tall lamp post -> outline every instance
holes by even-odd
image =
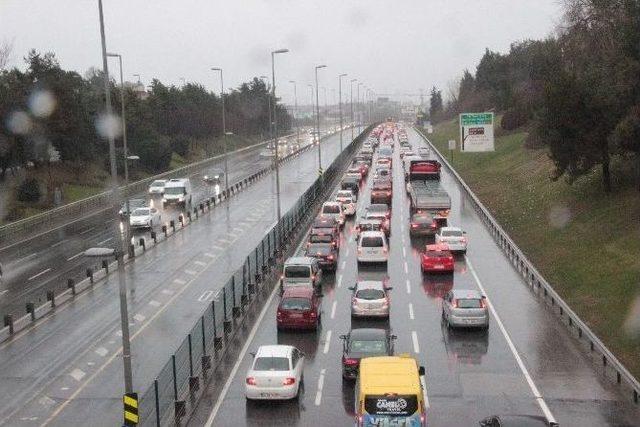
[[[279,146],[278,141],[277,118],[277,103],[275,89],[275,55],[289,52],[289,49],[280,49],[271,52],[272,72],[272,96],[274,105],[273,106],[273,130],[273,138],[275,145],[275,155],[274,159],[275,163],[276,181],[277,205],[277,220],[280,221],[281,217],[280,190],[279,167]]]
[[[360,90],[360,86],[364,86],[364,83],[360,82],[358,82],[357,89],[357,101],[358,113],[357,117],[358,123],[358,134],[360,134],[361,130],[361,122],[362,120],[361,115],[361,111]]]
[[[319,65],[315,67],[315,95],[316,101],[315,99],[316,105],[316,129],[318,140],[318,172],[321,176],[323,173],[321,159],[320,133],[319,110],[319,104],[318,70],[326,67],[326,65]]]
[[[118,229],[117,225],[114,225],[115,240],[117,245],[113,252],[117,260],[119,291],[121,324],[122,336],[122,350],[125,393],[133,393],[133,387],[130,346],[129,325],[127,302],[127,287],[124,266],[124,250],[122,236]],[[102,0],[98,0],[99,16],[103,66],[106,110],[107,121],[112,117],[111,95],[110,90],[106,42],[104,23],[104,18]],[[110,129],[108,136],[112,192],[113,202],[116,208],[119,204],[117,174],[115,150],[115,137],[114,132]]]
[[[297,92],[297,86],[295,81],[293,80],[288,81],[293,84],[294,92],[294,119],[296,127],[297,142],[298,146],[300,142],[299,121],[297,115],[298,117]]]
[[[353,141],[354,137],[354,129],[355,125],[354,118],[353,97],[353,83],[358,81],[356,80],[358,79],[351,79],[350,82],[350,103],[351,123],[351,141]]]
[[[223,155],[224,161],[225,189],[225,197],[227,197],[229,188],[228,181],[228,161],[227,138],[226,124],[225,111],[224,86],[223,79],[223,72],[222,68],[218,67],[212,67],[211,70],[220,72],[221,97],[222,117],[223,143],[224,157]]]
[[[342,152],[343,146],[343,123],[342,102],[342,93],[341,88],[342,84],[341,84],[343,76],[344,77],[348,75],[345,73],[338,75],[339,83],[339,104],[340,126],[340,148]]]

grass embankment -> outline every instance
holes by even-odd
[[[453,165],[469,185],[520,247],[565,300],[619,358],[636,377],[640,379],[640,332],[629,325],[640,322],[637,304],[640,298],[640,220],[640,195],[631,183],[620,181],[616,190],[610,194],[603,193],[600,172],[595,172],[570,185],[561,179],[555,182],[550,180],[554,167],[545,149],[530,150],[523,146],[527,131],[503,133],[496,129],[495,153],[454,153]],[[455,120],[437,125],[431,139],[443,155],[450,157],[446,141],[459,138],[458,124]]]

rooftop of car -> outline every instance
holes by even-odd
[[[453,231],[462,232],[462,229],[458,227],[443,227],[439,230],[442,232],[443,231]]]
[[[334,217],[320,216],[314,220],[313,227],[317,228],[328,227],[334,227],[337,225],[337,221]]]
[[[314,259],[310,257],[303,256],[299,256],[297,257],[292,257],[286,260],[285,265],[285,266],[290,265],[308,265],[314,262]]]
[[[281,298],[291,298],[295,297],[300,298],[311,298],[315,292],[313,288],[307,287],[292,287],[288,288],[285,288]]]
[[[366,281],[359,281],[356,283],[357,289],[378,289],[383,290],[385,289],[384,284],[382,281],[368,281],[364,280]]]
[[[367,210],[371,212],[385,212],[389,210],[389,208],[387,204],[383,204],[378,203],[374,204],[371,204],[368,208]]]
[[[381,356],[379,357],[368,357],[361,360],[359,368],[360,376],[359,385],[361,390],[371,394],[385,394],[389,389],[393,389],[396,394],[408,394],[413,393],[421,387],[418,375],[416,360],[410,357],[394,356]]]
[[[386,330],[381,328],[354,328],[356,329],[351,329],[348,335],[351,340],[367,340],[386,339]]]
[[[384,237],[384,232],[380,231],[363,231],[361,234],[361,238],[370,237]]]
[[[264,345],[259,347],[256,353],[256,357],[288,357],[294,347],[287,345]]]
[[[483,296],[481,292],[477,290],[461,289],[453,289],[451,292],[456,299],[479,299]]]
[[[443,251],[441,252],[449,251],[449,247],[446,243],[443,243],[439,244],[432,244],[426,245],[426,250],[429,251],[436,251],[438,252]]]

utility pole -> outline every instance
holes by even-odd
[[[348,76],[346,75],[348,74],[344,73],[338,76],[339,80],[339,104],[340,126],[340,148],[342,153],[343,147],[343,123],[342,102],[342,96],[341,87],[342,77]]]

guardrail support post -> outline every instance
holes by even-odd
[[[35,306],[33,302],[27,302],[26,305],[26,312],[31,315],[31,320],[34,321],[36,320],[35,315]]]
[[[177,381],[176,368],[175,353],[172,357],[173,378],[174,394],[174,410],[175,414],[176,424],[179,424],[179,421],[186,412],[186,401],[178,401],[178,394]]]
[[[161,419],[160,413],[159,394],[158,380],[156,378],[154,381],[154,385],[155,403],[156,427],[160,427],[161,425],[160,421]]]
[[[193,375],[193,365],[192,342],[192,338],[191,334],[188,335],[189,351],[189,363],[190,373],[189,384],[190,392],[193,393],[197,392],[199,389],[199,377]]]
[[[94,282],[93,274],[93,270],[91,268],[87,268],[86,271],[86,276],[90,279],[90,283],[93,284]]]
[[[49,290],[46,294],[47,300],[51,302],[51,308],[55,308],[56,304],[55,303],[55,294],[53,290]]]
[[[139,240],[139,245],[142,247],[143,251],[146,251],[146,242],[144,238],[145,237],[141,237]]]
[[[76,294],[75,283],[74,279],[70,278],[67,281],[67,288],[70,289],[71,289],[71,293],[74,297]]]
[[[134,258],[135,256],[135,245],[133,244],[129,244],[128,249],[128,254],[129,258]]]
[[[10,335],[13,335],[14,333],[14,328],[13,315],[11,314],[6,314],[4,317],[4,327],[9,327],[9,331]]]
[[[106,260],[102,260],[101,265],[104,270],[105,270],[105,274],[109,275],[108,261]]]
[[[174,220],[170,220],[170,224],[169,224],[172,230],[172,232],[176,233],[175,232],[175,222]]]
[[[218,350],[221,349],[222,345],[222,337],[218,337],[217,334],[217,327],[215,311],[215,301],[211,301],[212,313],[212,317],[214,340],[214,350]]]
[[[236,318],[240,317],[241,311],[241,307],[237,306],[236,293],[236,285],[235,276],[236,275],[232,276],[232,300],[233,304],[232,311],[232,315],[235,319]]]
[[[231,329],[232,323],[227,314],[227,307],[226,288],[226,284],[224,288],[223,286],[223,304],[224,318],[223,327],[225,335],[231,332]]]
[[[211,368],[211,356],[207,355],[206,340],[205,329],[204,314],[201,318],[201,322],[202,344],[203,354],[201,358],[201,362],[203,371],[203,376],[205,371]]]

